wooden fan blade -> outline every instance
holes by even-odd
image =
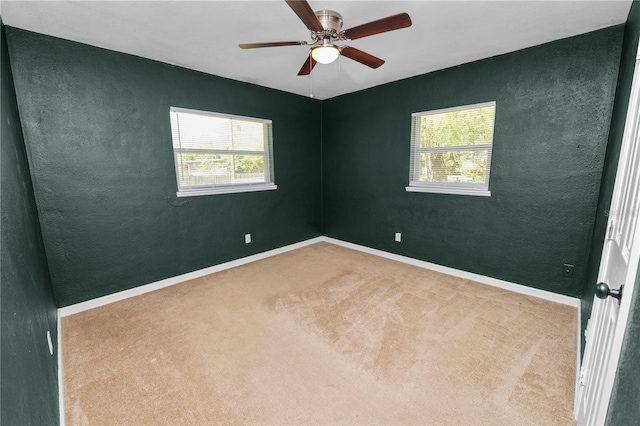
[[[385,61],[372,55],[358,49],[348,46],[344,46],[341,51],[341,55],[361,63],[374,69],[379,67],[385,63]]]
[[[298,74],[298,76],[309,75],[317,63],[317,61],[312,58],[310,54],[307,59],[301,68]]]
[[[307,45],[308,43],[304,41],[292,41],[288,42],[275,42],[253,43],[247,43],[239,44],[240,49],[248,49],[268,47],[288,46],[299,45]]]
[[[290,7],[297,15],[309,30],[319,32],[324,31],[323,26],[306,0],[285,0]]]
[[[402,13],[391,16],[367,23],[347,29],[343,31],[344,36],[348,39],[354,40],[360,38],[399,29],[408,27],[412,25],[412,21],[407,13]]]

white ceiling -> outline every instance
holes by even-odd
[[[3,21],[7,25],[123,52],[217,75],[307,96],[324,99],[409,77],[591,31],[625,22],[632,0],[582,1],[341,1],[308,0],[314,10],[329,9],[338,11],[344,18],[343,29],[402,12],[408,12],[414,22],[411,27],[345,43],[386,60],[385,64],[374,70],[346,58],[327,65],[317,65],[309,78],[296,76],[308,53],[308,46],[295,46],[242,50],[236,45],[249,42],[309,40],[309,31],[283,0],[239,1],[10,1],[1,0],[0,11]]]

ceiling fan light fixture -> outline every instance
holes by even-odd
[[[320,10],[314,12],[307,0],[284,0],[310,32],[311,42],[304,41],[245,43],[238,45],[243,49],[250,49],[266,47],[291,46],[298,45],[310,46],[306,59],[297,75],[302,76],[310,75],[317,63],[329,64],[335,61],[338,57],[343,56],[374,69],[383,65],[385,61],[370,54],[346,45],[336,46],[332,43],[339,43],[346,40],[352,40],[409,27],[413,24],[410,17],[407,13],[400,13],[343,30],[342,31],[343,19],[339,13],[331,10]]]
[[[324,64],[328,64],[336,60],[340,54],[339,49],[332,45],[324,45],[312,49],[311,54],[312,58],[319,63]]]

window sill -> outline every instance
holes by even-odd
[[[244,185],[210,188],[198,189],[182,190],[177,192],[177,197],[186,197],[207,195],[224,194],[248,192],[272,190],[277,189],[277,185],[271,183],[267,184]]]
[[[490,197],[491,193],[488,189],[465,188],[441,187],[413,186],[407,186],[406,189],[407,192],[413,192],[434,193],[456,195],[460,195],[481,196]]]

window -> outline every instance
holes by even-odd
[[[177,196],[188,196],[276,189],[273,172],[271,120],[235,116],[171,107],[170,111],[174,156],[178,188]]]
[[[490,102],[481,104],[471,105],[412,114],[411,154],[410,161],[410,182],[407,191],[490,196],[489,183],[496,102]]]

